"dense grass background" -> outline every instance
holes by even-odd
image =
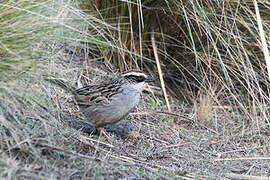
[[[227,175],[232,172],[245,175],[268,176],[269,142],[269,79],[253,1],[153,1],[149,0],[129,2],[119,1],[62,1],[54,0],[14,1],[2,0],[0,4],[0,169],[0,177],[9,179],[18,178],[48,179],[65,178],[128,178],[154,178],[198,177],[202,176],[213,178]],[[168,114],[162,95],[144,95],[141,104],[129,118],[129,123],[115,127],[124,131],[131,128],[127,137],[123,138],[113,135],[114,140],[111,145],[101,137],[84,135],[69,126],[67,122],[83,119],[69,95],[44,81],[44,76],[52,76],[64,78],[74,83],[79,80],[84,84],[95,83],[112,78],[118,72],[133,68],[139,68],[158,77],[150,34],[154,34],[158,53],[172,109],[172,114]],[[258,3],[264,31],[267,43],[270,37],[270,2],[264,1]],[[246,157],[254,157],[248,161]],[[240,158],[234,163],[236,157]]]

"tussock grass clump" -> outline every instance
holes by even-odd
[[[43,36],[47,34],[50,29],[54,28],[54,26],[48,27],[48,18],[41,13],[44,7],[46,7],[48,1],[42,0],[44,1],[13,1],[3,0],[0,4],[0,15],[1,17],[0,22],[1,26],[0,37],[0,55],[1,59],[0,64],[0,76],[2,81],[6,78],[17,77],[19,74],[28,70],[35,66],[40,53],[37,48],[32,48],[43,39]],[[45,19],[41,22],[40,19]]]
[[[102,34],[99,38],[102,41],[110,42],[110,49],[102,44],[98,44],[97,47],[104,59],[120,68],[122,71],[131,68],[138,68],[151,70],[151,68],[145,65],[153,65],[154,62],[152,58],[152,49],[149,43],[152,30],[159,29],[166,29],[169,24],[166,13],[167,13],[167,1],[148,1],[140,2],[109,1],[82,1],[80,6],[91,18],[94,17],[101,20],[97,28],[101,28]],[[89,24],[89,29],[90,33],[97,30],[96,27]]]
[[[268,121],[269,112],[267,108],[269,100],[269,81],[262,47],[253,3],[251,2],[233,2],[216,3],[213,1],[202,2],[194,1],[194,3],[175,3],[179,8],[179,12],[182,12],[185,18],[181,27],[188,35],[186,43],[180,45],[186,48],[181,51],[175,52],[174,60],[175,59],[188,63],[184,67],[189,67],[187,71],[179,66],[178,70],[186,74],[191,74],[187,80],[195,83],[198,89],[209,91],[217,90],[213,97],[215,104],[220,106],[227,105],[234,107],[234,110],[238,110],[251,118],[253,123],[259,126],[257,114],[261,114],[259,122]],[[259,5],[265,32],[267,35],[270,27],[269,20],[269,12],[270,4],[266,2]],[[183,54],[190,54],[190,56],[183,56]],[[182,42],[178,38],[176,42]]]
[[[268,113],[266,108],[269,101],[269,81],[258,27],[254,5],[252,1],[237,2],[233,1],[218,2],[209,0],[211,1],[174,1],[170,2],[160,1],[145,1],[140,3],[124,2],[112,2],[82,1],[83,10],[107,23],[103,28],[105,36],[100,39],[104,39],[109,36],[108,40],[112,42],[114,50],[109,50],[105,48],[98,48],[107,60],[117,65],[123,69],[130,67],[138,66],[157,73],[153,59],[153,51],[150,39],[150,33],[155,31],[155,36],[158,46],[158,51],[164,71],[163,75],[175,96],[182,98],[188,102],[192,102],[200,96],[199,92],[211,91],[215,90],[214,105],[221,106],[231,106],[235,110],[243,113],[253,119],[255,124],[255,117],[257,113],[263,114],[262,118],[267,121]],[[268,40],[269,22],[269,2],[260,2],[258,5],[262,18],[264,31]],[[94,27],[89,27],[90,32]]]
[[[66,3],[62,5],[60,1],[39,0],[33,1],[4,1],[0,2],[0,64],[0,149],[0,177],[5,179],[30,178],[52,178],[57,176],[58,167],[52,162],[60,157],[60,153],[55,156],[51,156],[50,152],[37,147],[40,143],[57,144],[63,144],[65,138],[64,133],[61,129],[65,129],[64,124],[57,120],[53,110],[51,113],[48,108],[52,103],[50,97],[43,95],[47,90],[42,82],[42,75],[48,74],[49,68],[48,64],[48,59],[57,56],[55,52],[49,51],[49,47],[53,46],[57,42],[63,41],[65,35],[69,26],[69,33],[75,34],[70,25],[64,24],[60,17],[70,5]],[[76,28],[76,32],[80,32],[80,27]],[[73,27],[77,27],[74,23]],[[44,155],[49,158],[44,158]]]

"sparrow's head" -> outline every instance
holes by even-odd
[[[137,70],[133,70],[125,72],[120,76],[123,78],[128,82],[131,87],[139,91],[142,91],[147,83],[155,81],[155,80],[152,76],[148,75],[145,73],[141,71]]]

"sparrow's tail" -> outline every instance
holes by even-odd
[[[50,82],[56,85],[57,85],[68,92],[71,92],[73,95],[75,92],[76,88],[71,85],[67,82],[61,79],[49,78],[45,78],[45,80]]]

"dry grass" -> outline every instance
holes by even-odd
[[[230,4],[211,5],[212,0],[202,3],[195,1],[194,7],[189,2],[175,1],[175,7],[179,8],[176,14],[185,13],[183,26],[176,26],[170,31],[175,38],[164,35],[164,39],[157,46],[165,79],[168,85],[176,85],[178,94],[184,93],[185,98],[191,101],[178,100],[170,96],[171,113],[167,112],[166,104],[161,96],[150,94],[144,94],[140,104],[125,120],[107,129],[113,141],[109,142],[102,136],[86,134],[70,126],[70,121],[75,122],[84,119],[71,99],[71,95],[44,81],[43,76],[56,76],[67,80],[75,84],[79,80],[84,84],[96,83],[114,77],[118,69],[106,62],[112,54],[105,52],[106,48],[114,52],[120,51],[129,53],[137,57],[134,53],[116,43],[114,36],[102,41],[111,24],[87,15],[68,4],[57,4],[58,1],[47,1],[57,7],[51,22],[55,23],[51,31],[44,34],[43,41],[31,47],[41,53],[33,68],[22,72],[15,78],[0,81],[0,177],[6,179],[181,179],[210,179],[240,177],[251,178],[269,176],[269,108],[268,84],[264,61],[260,61],[262,50],[258,42],[253,40],[259,37],[255,26],[251,29],[253,21],[246,21],[253,18],[254,13],[250,2],[238,2],[234,1]],[[268,40],[269,29],[268,13],[269,2],[258,5],[264,21],[264,30]],[[119,53],[118,57],[124,58],[128,55]],[[174,32],[184,32],[182,36],[174,34]],[[89,34],[88,26],[94,27]],[[16,71],[4,71],[15,74]],[[248,9],[249,15],[243,12]],[[242,11],[242,15],[234,10]],[[125,60],[124,65],[130,65]],[[184,60],[179,63],[176,59]],[[54,6],[47,6],[52,10]]]
[[[197,115],[197,117],[198,121],[204,124],[209,125],[210,125],[208,121],[210,119],[212,119],[213,107],[213,101],[209,95],[200,95],[199,100],[196,100],[194,103],[194,109]]]

